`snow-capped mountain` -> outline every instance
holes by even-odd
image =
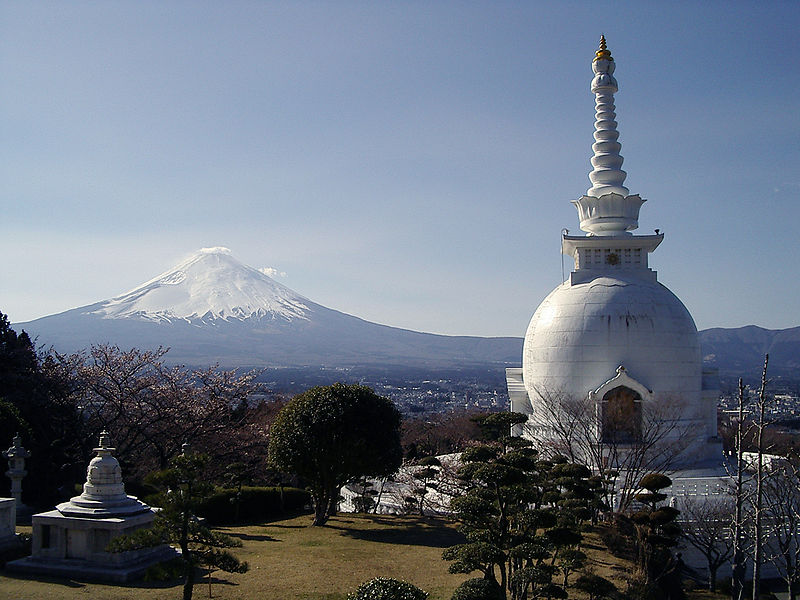
[[[37,344],[64,352],[78,351],[98,343],[112,343],[124,348],[170,347],[169,361],[198,366],[217,363],[225,367],[322,365],[327,366],[376,365],[439,367],[444,366],[511,366],[519,363],[522,346],[521,338],[486,338],[427,334],[376,324],[317,304],[279,283],[260,271],[241,263],[225,248],[202,249],[175,267],[128,292],[113,298],[28,322],[14,325],[37,339]]]
[[[132,318],[156,322],[171,322],[177,320],[192,322],[201,321],[258,318],[282,319],[288,321],[299,319],[308,320],[309,301],[260,271],[241,263],[233,257],[229,249],[223,247],[203,248],[181,264],[121,296],[105,301],[91,313],[106,319]]]

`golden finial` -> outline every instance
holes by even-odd
[[[604,35],[601,35],[600,41],[599,48],[596,52],[596,56],[594,60],[595,61],[603,59],[605,60],[612,61],[611,52],[607,48],[606,41]]]

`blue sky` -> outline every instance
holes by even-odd
[[[700,328],[756,324],[773,329],[800,325],[800,273],[796,227],[800,221],[800,5],[796,2],[400,2],[231,2],[5,2],[0,5],[0,253],[0,310],[20,322],[122,294],[204,246],[228,246],[242,262],[286,273],[279,281],[318,303],[380,323],[438,333],[522,336],[535,307],[561,281],[560,230],[578,231],[573,200],[588,189],[594,114],[590,63],[602,32],[617,63],[617,110],[627,188],[645,198],[638,233],[664,230],[667,239],[650,259],[661,280],[683,300]]]

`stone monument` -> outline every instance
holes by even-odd
[[[54,510],[34,515],[32,519],[33,527],[32,556],[8,563],[7,568],[17,571],[99,581],[126,582],[141,576],[149,566],[174,557],[177,553],[167,545],[115,553],[106,552],[107,545],[115,538],[151,526],[156,511],[133,496],[126,495],[118,461],[112,454],[108,433],[102,432],[99,447],[93,450],[98,454],[89,464],[82,494],[57,506]]]
[[[27,474],[25,467],[25,460],[31,456],[30,452],[25,449],[22,445],[22,439],[18,432],[13,439],[12,446],[2,453],[8,459],[9,467],[5,474],[11,481],[11,495],[15,501],[15,515],[16,522],[30,523],[31,509],[22,502],[22,480]]]
[[[0,551],[19,546],[19,542],[15,532],[16,524],[15,498],[0,498]]]

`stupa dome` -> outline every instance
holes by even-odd
[[[111,446],[109,434],[104,430],[100,436],[100,444],[94,451],[98,454],[90,462],[87,468],[87,479],[83,486],[83,493],[70,499],[70,501],[60,504],[55,508],[63,515],[87,518],[105,518],[115,516],[129,516],[148,512],[151,508],[133,496],[126,495],[119,463],[112,453],[116,449]]]
[[[697,330],[691,315],[679,299],[661,283],[644,279],[637,274],[621,272],[610,272],[581,283],[566,282],[555,289],[541,304],[532,317],[525,337],[523,351],[523,380],[534,410],[540,395],[563,394],[583,398],[602,383],[612,378],[619,366],[623,366],[628,374],[661,397],[696,395],[700,388],[702,363]]]

